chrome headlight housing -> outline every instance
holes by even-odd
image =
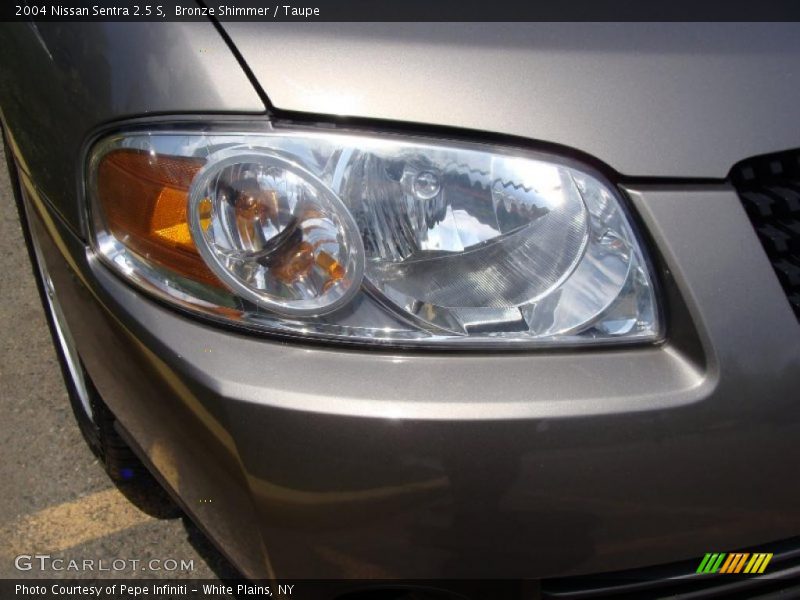
[[[594,169],[555,156],[506,147],[394,135],[361,134],[263,125],[251,132],[152,130],[115,134],[98,142],[91,152],[88,177],[94,247],[101,258],[127,280],[183,307],[221,319],[271,332],[344,341],[410,345],[502,346],[553,345],[657,340],[660,329],[653,277],[619,192]]]

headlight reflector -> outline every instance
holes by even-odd
[[[131,281],[192,309],[276,332],[349,341],[375,341],[402,344],[544,344],[657,339],[660,332],[652,276],[617,192],[593,170],[550,156],[481,145],[274,128],[257,134],[135,132],[103,140],[93,150],[89,172],[95,242],[100,255]]]
[[[217,276],[234,292],[255,304],[282,314],[297,316],[322,314],[334,310],[352,298],[359,290],[364,267],[363,247],[356,225],[347,209],[326,184],[294,162],[267,152],[234,147],[213,154],[192,185],[189,203],[189,219],[192,235],[200,253]]]

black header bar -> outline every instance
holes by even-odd
[[[264,1],[242,0],[4,0],[0,5],[0,21],[54,21],[65,22],[118,21],[126,22],[201,21],[214,18],[220,21],[307,22],[409,22],[600,21],[672,21],[676,22],[719,21],[800,21],[800,0],[794,0],[571,0],[268,0]]]

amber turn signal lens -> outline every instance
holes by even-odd
[[[189,278],[220,287],[224,287],[200,256],[193,241],[187,218],[188,191],[192,180],[205,161],[201,159],[156,155],[136,150],[120,149],[108,153],[98,165],[97,192],[109,232],[131,250],[150,261],[160,264]],[[207,202],[200,205],[201,212],[206,207],[207,215],[200,215],[201,223],[210,221],[211,203]]]

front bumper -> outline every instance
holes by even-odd
[[[799,534],[800,480],[795,476],[800,450],[800,327],[732,187],[644,187],[627,190],[661,257],[668,323],[667,342],[658,346],[501,354],[447,354],[352,350],[286,343],[213,327],[167,308],[127,286],[100,264],[30,184],[27,200],[38,212],[30,228],[40,238],[54,283],[87,370],[130,437],[160,477],[245,575],[256,578],[469,577],[533,578],[603,572],[698,557],[711,550],[738,548]]]

